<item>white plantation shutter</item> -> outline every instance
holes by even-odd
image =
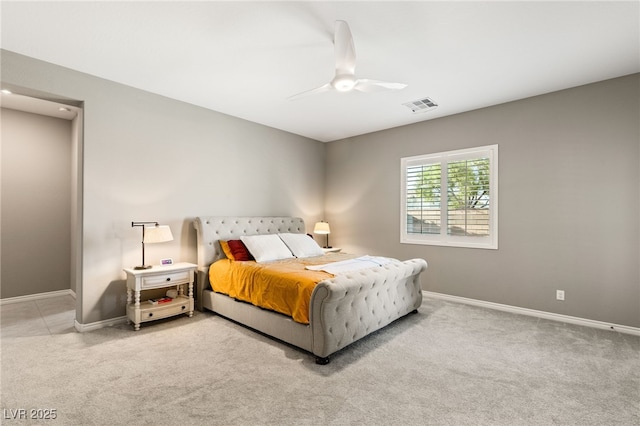
[[[406,207],[407,232],[414,234],[439,234],[441,225],[440,196],[438,191],[432,191],[431,197],[427,197],[423,193],[425,187],[430,188],[439,188],[441,185],[441,166],[438,162],[434,164],[424,164],[408,167],[406,182],[407,188],[406,193],[407,197],[405,205]]]
[[[402,183],[401,222],[401,242],[405,243],[497,249],[498,155],[498,145],[409,157],[401,158]]]
[[[447,210],[447,233],[450,235],[469,236],[469,237],[490,235],[490,189],[477,181],[478,170],[490,166],[489,158],[468,159],[449,162],[447,166],[448,199]],[[462,185],[453,185],[452,174],[463,171],[462,176],[458,176],[456,182]]]

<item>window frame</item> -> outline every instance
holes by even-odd
[[[421,155],[401,158],[401,231],[400,239],[402,244],[412,244],[485,249],[498,249],[498,144]],[[448,191],[441,189],[440,212],[440,234],[407,234],[407,167],[441,163],[441,187],[446,189],[447,181],[447,165],[455,161],[477,159],[481,158],[489,158],[489,192],[490,196],[489,211],[489,235],[485,237],[449,235],[447,231],[447,210]]]

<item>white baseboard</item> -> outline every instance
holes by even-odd
[[[428,291],[422,291],[425,297],[444,300],[476,306],[513,313],[547,319],[562,322],[585,326],[595,328],[617,331],[622,333],[640,336],[640,328],[604,322],[582,318],[548,312],[484,301]]]
[[[77,331],[82,333],[91,331],[106,327],[117,325],[126,322],[127,318],[126,316],[121,316],[123,317],[118,317],[106,320],[100,321],[95,322],[87,324],[80,324],[77,320],[74,322],[74,326]]]
[[[45,299],[50,298],[71,295],[75,300],[76,296],[76,293],[70,289],[65,289],[67,290],[63,290],[41,293],[35,294],[22,296],[0,299],[0,305],[4,305],[8,304]]]
[[[0,306],[10,304],[31,301],[40,300],[50,298],[71,295],[75,300],[76,296],[76,293],[70,289],[62,290],[36,294],[0,299]],[[82,324],[75,320],[74,321],[74,328],[79,332],[86,332],[123,323],[127,320],[126,316],[119,317],[87,324]]]

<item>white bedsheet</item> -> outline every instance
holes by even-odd
[[[381,266],[392,261],[392,259],[384,257],[365,255],[352,259],[320,265],[314,265],[306,266],[306,269],[318,271],[324,271],[333,274],[337,274],[351,272],[363,269]]]

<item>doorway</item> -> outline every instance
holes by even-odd
[[[2,92],[2,201],[1,254],[2,258],[1,285],[2,304],[70,294],[76,298],[76,323],[81,314],[81,305],[82,161],[82,110],[81,106],[7,92]]]

